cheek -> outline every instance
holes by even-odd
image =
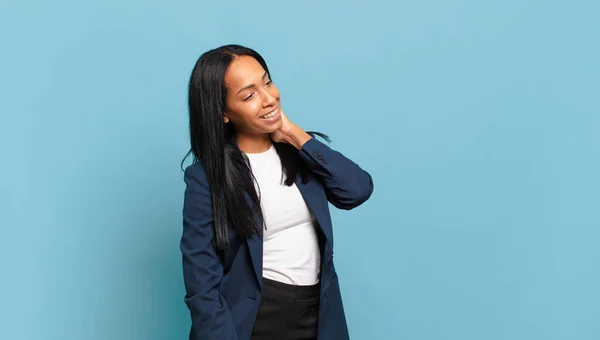
[[[251,126],[257,124],[257,115],[261,112],[261,108],[257,101],[252,101],[246,103],[235,105],[237,106],[230,111],[230,116],[232,121],[237,127],[237,129],[242,130],[252,129]]]
[[[256,100],[246,104],[244,108],[244,112],[245,120],[251,121],[257,119],[257,115],[261,112],[261,106],[259,101],[257,100]]]

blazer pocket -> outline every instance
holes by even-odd
[[[251,332],[253,328],[256,318],[256,314],[258,310],[257,305],[256,297],[246,296],[239,300],[236,304],[230,307],[230,312],[237,330],[243,334],[238,334],[240,339],[249,338]]]

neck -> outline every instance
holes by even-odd
[[[264,134],[262,135],[252,136],[242,135],[238,135],[235,137],[239,148],[242,152],[247,153],[261,153],[266,151],[272,146],[272,142],[268,134]]]

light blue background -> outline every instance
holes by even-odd
[[[240,43],[257,49],[268,61],[288,115],[300,126],[330,134],[336,147],[373,174],[376,188],[371,200],[353,212],[334,211],[336,258],[352,339],[467,340],[600,339],[600,67],[598,1],[382,1],[249,2],[235,1],[11,1],[0,4],[0,129],[2,166],[0,172],[0,339],[185,339],[190,319],[184,303],[179,243],[184,185],[179,163],[188,149],[186,94],[189,73],[201,52],[225,43]]]

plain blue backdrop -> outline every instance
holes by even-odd
[[[0,4],[0,157],[0,340],[186,339],[190,321],[184,297],[179,246],[184,185],[179,163],[188,150],[186,93],[188,78],[196,59],[206,50],[227,43],[247,44],[264,55],[281,92],[284,110],[297,125],[329,134],[337,148],[373,174],[376,190],[370,201],[352,212],[334,211],[336,258],[352,339],[469,340],[600,340],[600,37],[598,1],[478,1],[474,0],[261,2],[223,1],[19,1],[13,0]]]

